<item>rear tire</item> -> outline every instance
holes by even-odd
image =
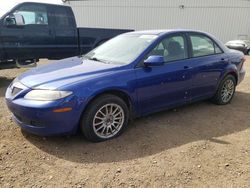
[[[215,95],[212,99],[212,101],[216,104],[221,105],[225,105],[231,102],[232,99],[234,95],[236,87],[236,80],[234,76],[232,75],[227,75],[221,82],[217,91]]]
[[[24,60],[16,59],[16,66],[19,68],[27,68],[36,67],[37,65],[37,61],[39,60],[35,59],[28,59]]]
[[[106,94],[99,97],[92,102],[87,108],[82,117],[80,127],[82,132],[87,140],[94,142],[99,142],[111,139],[116,137],[120,135],[124,131],[128,124],[129,116],[129,111],[127,106],[125,102],[120,98],[114,95]]]

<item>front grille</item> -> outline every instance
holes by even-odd
[[[11,91],[11,95],[13,96],[17,94],[23,90],[23,89],[17,87],[13,87]]]

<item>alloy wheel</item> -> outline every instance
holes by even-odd
[[[222,87],[221,94],[221,100],[225,103],[229,102],[233,96],[235,88],[234,82],[230,79],[229,79],[225,81]]]
[[[95,133],[98,137],[106,139],[114,136],[119,132],[123,125],[125,117],[124,111],[120,105],[112,103],[111,104],[107,104],[101,107],[96,113],[93,120],[93,129]]]

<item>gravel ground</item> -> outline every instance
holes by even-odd
[[[245,80],[237,89],[235,97],[230,105],[224,106],[218,106],[205,101],[158,113],[135,120],[124,134],[116,139],[101,143],[88,143],[80,134],[70,137],[58,137],[44,138],[31,135],[20,130],[11,119],[11,115],[5,104],[4,95],[6,88],[15,77],[27,69],[5,69],[0,71],[0,181],[0,187],[123,187],[243,187],[250,188],[250,77],[247,73]],[[245,68],[250,72],[250,57],[246,58]],[[46,64],[45,60],[39,64]]]

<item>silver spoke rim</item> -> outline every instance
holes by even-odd
[[[233,95],[235,86],[234,87],[234,82],[231,80],[226,80],[222,87],[221,94],[221,98],[224,103],[226,103],[231,100],[231,99]]]
[[[121,106],[117,105],[119,104],[109,103],[111,104],[107,104],[101,107],[96,113],[93,120],[93,128],[95,133],[98,137],[105,138],[109,138],[114,136],[119,132],[123,125],[124,121],[124,111]]]

